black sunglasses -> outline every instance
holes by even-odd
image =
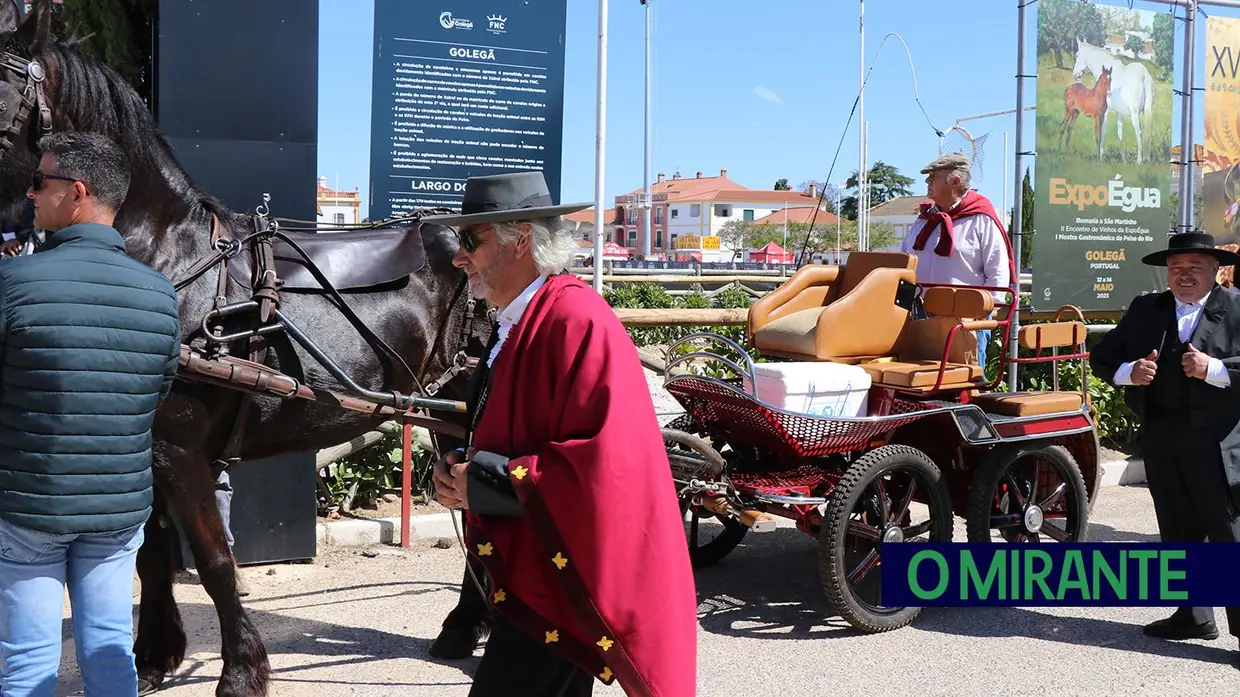
[[[32,187],[34,191],[41,191],[46,180],[58,180],[72,182],[78,181],[76,178],[44,173],[36,170],[32,176]]]
[[[471,227],[464,227],[457,230],[457,235],[462,247],[471,254],[475,252],[480,245],[480,243],[477,238],[477,232],[475,228]]]

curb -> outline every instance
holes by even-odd
[[[350,519],[316,524],[316,544],[349,547],[364,547],[382,544],[400,544],[401,521],[399,517],[366,520]],[[436,539],[443,538],[456,539],[456,532],[448,512],[412,516],[410,539]]]
[[[1101,463],[1102,472],[1101,485],[1106,486],[1116,485],[1123,486],[1143,485],[1147,483],[1145,472],[1144,463],[1141,458],[1130,458],[1125,460],[1118,460]]]

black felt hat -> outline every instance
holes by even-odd
[[[1240,265],[1240,255],[1227,250],[1216,248],[1214,237],[1208,233],[1198,232],[1174,234],[1168,238],[1168,248],[1146,255],[1141,259],[1144,264],[1154,266],[1165,266],[1168,258],[1176,254],[1191,253],[1202,253],[1212,256],[1218,260],[1221,266],[1231,266]]]
[[[582,203],[554,205],[542,171],[530,171],[467,178],[460,214],[448,214],[424,217],[421,221],[440,225],[462,227],[485,223],[502,222],[559,216],[588,208],[593,203]]]

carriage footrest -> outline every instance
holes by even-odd
[[[773,532],[777,526],[777,522],[774,517],[767,513],[751,509],[746,509],[740,513],[739,520],[756,533]]]

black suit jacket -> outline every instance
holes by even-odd
[[[1240,496],[1240,294],[1229,292],[1217,284],[1209,295],[1189,343],[1207,355],[1221,360],[1230,378],[1230,387],[1220,388],[1195,379],[1190,381],[1188,424],[1212,430],[1217,436],[1228,481],[1236,495]],[[1105,335],[1089,354],[1092,373],[1113,385],[1115,374],[1122,364],[1146,357],[1152,350],[1159,349],[1165,331],[1170,344],[1175,325],[1175,300],[1170,290],[1157,294],[1147,294],[1135,298],[1115,329]],[[1123,387],[1125,400],[1141,421],[1145,420],[1145,386]]]

